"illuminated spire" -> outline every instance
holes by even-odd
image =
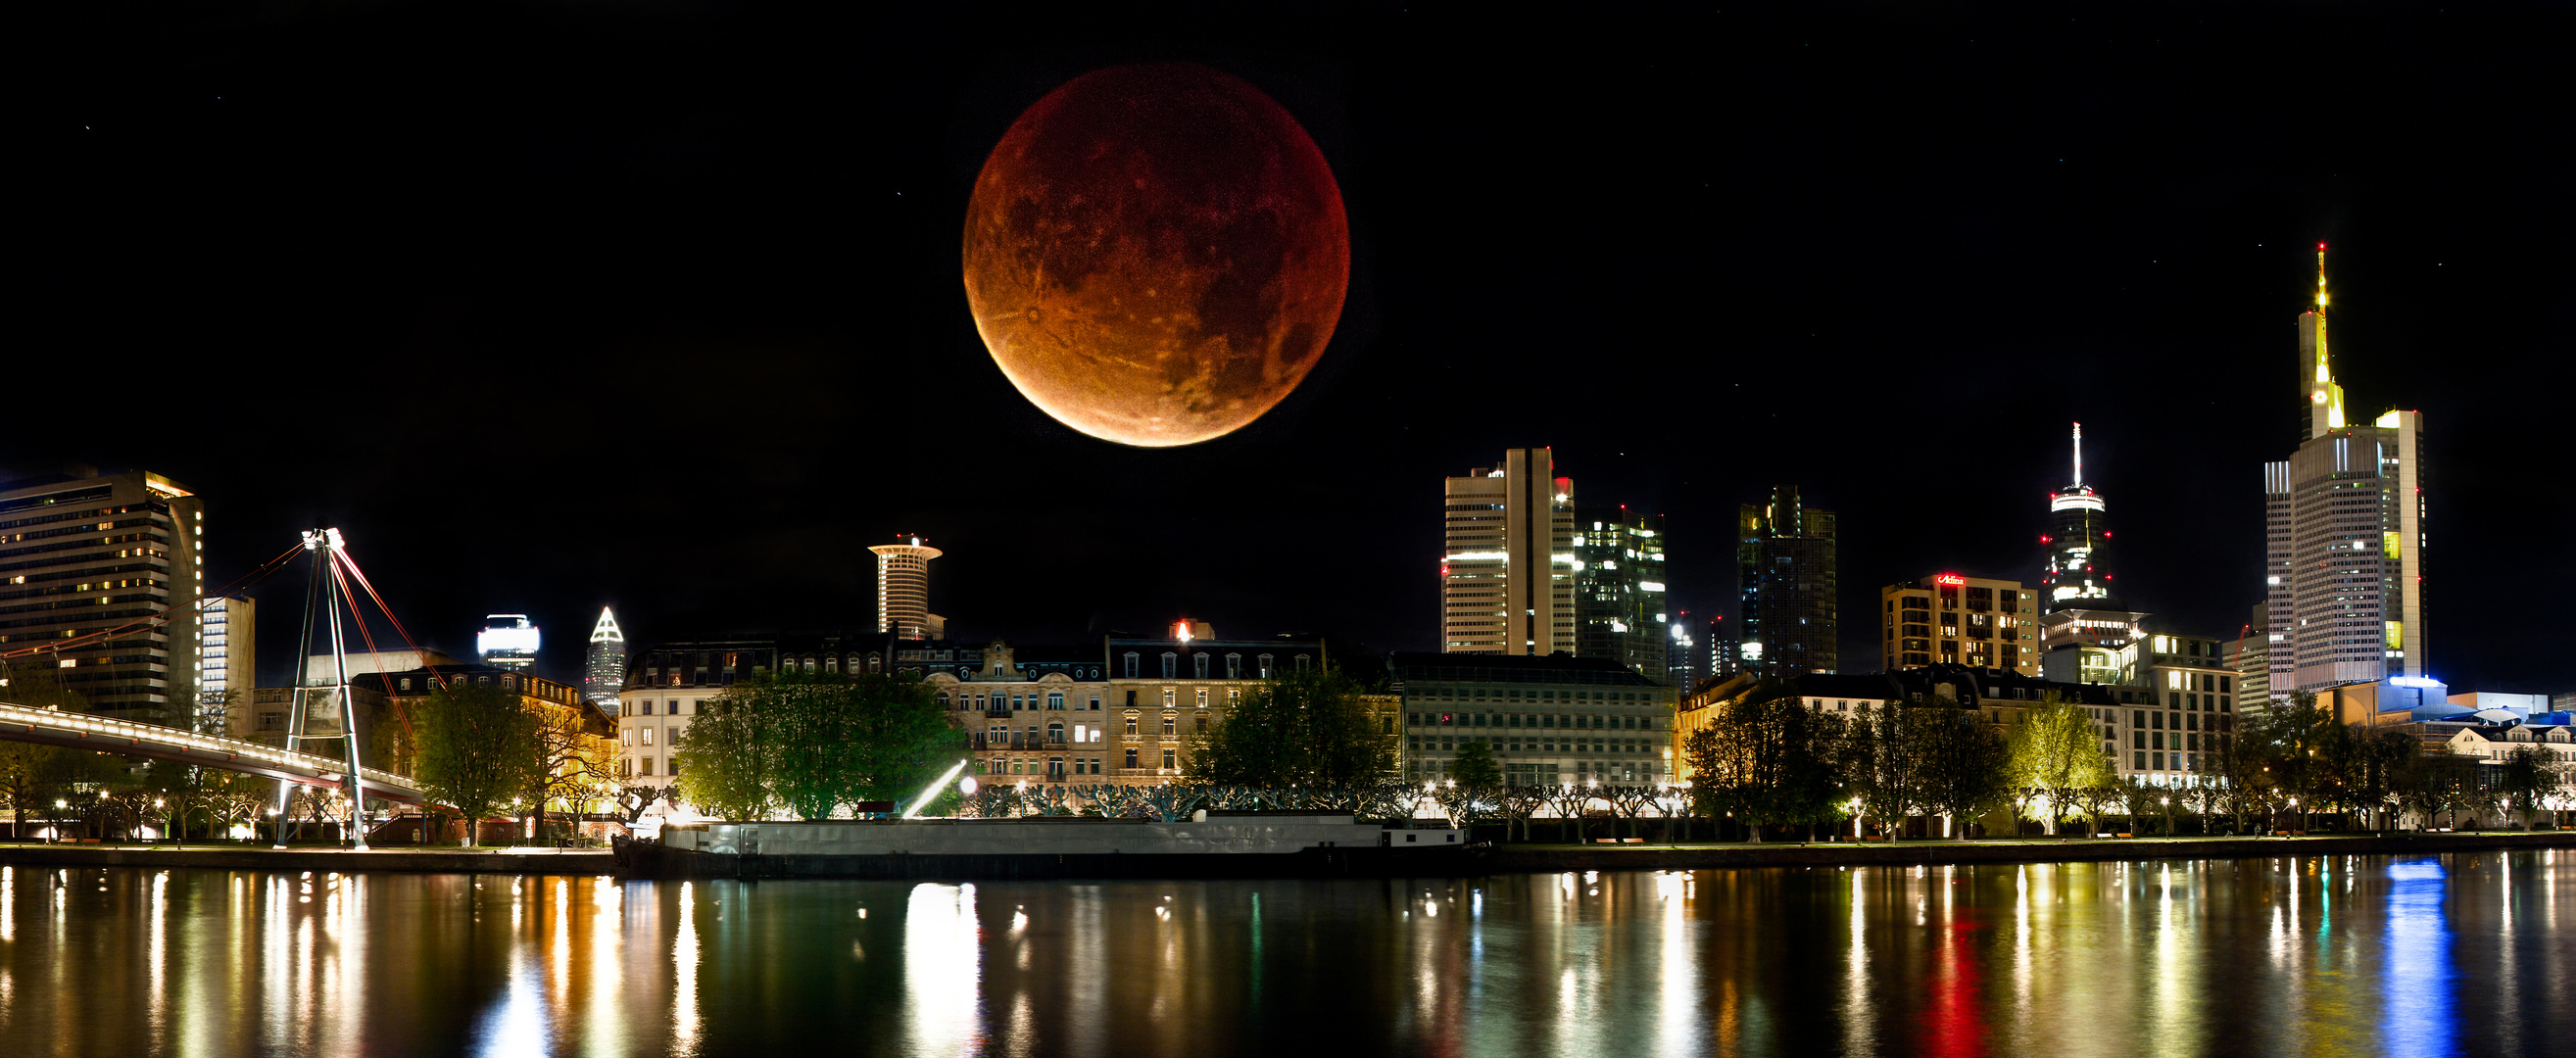
[[[589,640],[593,643],[624,643],[625,639],[611,609],[604,606]]]
[[[2313,309],[2301,316],[2301,342],[2306,374],[2309,378],[2310,428],[2308,436],[2315,437],[2345,425],[2343,392],[2332,376],[2327,330],[2326,311],[2330,300],[2324,270],[2325,242],[2317,244],[2318,277]]]
[[[2073,484],[2080,488],[2082,483],[2081,423],[2076,421],[2073,425]]]

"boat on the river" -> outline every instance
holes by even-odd
[[[904,819],[678,824],[663,826],[659,841],[611,840],[619,874],[634,877],[814,877],[924,879],[1131,877],[1326,877],[1445,873],[1464,861],[1469,838],[1458,829],[1360,821],[1350,814],[1266,813],[1200,813],[1184,821],[1039,816],[1001,819]]]

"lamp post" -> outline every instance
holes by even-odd
[[[2293,814],[2293,834],[2303,834],[2305,829],[2303,815],[2299,810],[2299,799],[2293,796],[2288,802]]]
[[[2174,836],[2174,830],[2169,796],[2160,796],[2160,802],[2165,818],[2165,836],[2170,837]]]
[[[55,799],[56,817],[52,825],[53,840],[58,843],[61,839],[60,834],[62,824],[61,816],[62,810],[67,809],[67,800],[62,798]]]

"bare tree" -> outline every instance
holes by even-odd
[[[658,801],[663,800],[667,788],[647,785],[626,785],[618,788],[612,802],[622,822],[631,828]]]
[[[1559,814],[1561,836],[1569,842],[1581,841],[1582,836],[1583,818],[1594,796],[1592,788],[1570,784],[1562,784],[1547,791],[1546,803]]]
[[[1627,824],[1628,836],[1642,838],[1641,818],[1645,810],[1656,805],[1659,791],[1652,786],[1632,785],[1603,787],[1601,792],[1604,800],[1608,802],[1618,817]]]

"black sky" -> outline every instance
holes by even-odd
[[[2332,243],[2339,372],[2357,411],[2422,408],[2430,446],[2429,652],[2455,689],[2576,690],[2576,532],[2564,441],[2570,284],[2564,6],[1799,6],[1782,10],[1213,5],[1158,12],[985,5],[412,4],[86,6],[33,35],[53,61],[20,128],[19,333],[0,371],[0,464],[151,467],[206,495],[215,579],[241,573],[317,522],[338,525],[415,632],[462,651],[484,612],[532,612],[552,635],[547,668],[568,677],[596,606],[614,602],[634,638],[872,623],[872,543],[908,530],[942,545],[932,604],[961,636],[1062,643],[1193,615],[1231,635],[1328,629],[1374,649],[1429,649],[1435,639],[1439,482],[1518,445],[1551,445],[1582,498],[1667,514],[1677,599],[1696,614],[1732,611],[1731,512],[1780,482],[1841,513],[1844,611],[1866,614],[1879,585],[1940,570],[2035,579],[2046,491],[2065,477],[2067,422],[2086,422],[2088,478],[2108,495],[2130,601],[2204,634],[2234,634],[2258,595],[2259,463],[2288,453],[2298,404],[2295,331],[2319,239]],[[981,349],[958,283],[959,223],[981,158],[1023,106],[1088,68],[1163,58],[1205,62],[1262,86],[1307,125],[1335,167],[1354,227],[1354,288],[1324,365],[1289,402],[1241,434],[1177,452],[1122,449],[1061,428],[1018,397]],[[266,585],[266,670],[283,670],[296,580]],[[1871,629],[1846,629],[1846,670],[1872,666]]]

